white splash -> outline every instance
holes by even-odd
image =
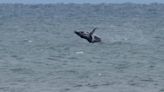
[[[84,54],[84,52],[82,51],[77,51],[76,54]]]

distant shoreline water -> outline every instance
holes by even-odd
[[[0,5],[164,5],[164,3],[153,2],[151,3],[136,3],[127,2],[123,3],[0,3]]]
[[[7,16],[12,15],[9,17],[16,17],[29,16],[27,15],[34,16],[46,17],[59,16],[57,17],[61,16],[70,18],[87,17],[91,17],[89,18],[95,17],[98,19],[97,17],[102,18],[112,18],[116,17],[125,18],[159,18],[163,16],[164,14],[163,12],[164,8],[164,4],[153,3],[151,4],[134,4],[132,3],[116,4],[77,4],[72,3],[70,4],[58,3],[60,4],[38,4],[34,5],[28,4],[0,4],[1,12],[1,16]]]

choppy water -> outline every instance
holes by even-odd
[[[57,5],[0,5],[0,59],[0,92],[101,92],[164,92],[164,23],[162,9],[164,9],[164,5],[159,4],[145,5],[122,4],[118,5],[65,5]],[[75,30],[82,30],[89,31],[98,26],[96,33],[101,37],[103,41],[102,43],[90,44],[86,41],[76,36],[73,32]]]

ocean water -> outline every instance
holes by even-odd
[[[1,4],[0,7],[0,92],[164,92],[164,19],[164,12],[163,14],[164,4],[152,4],[148,5],[134,4],[101,4],[97,5],[85,4],[61,4],[33,5],[11,4]],[[86,31],[90,31],[95,27],[99,28],[94,33],[102,38],[102,42],[100,43],[91,44],[74,34],[74,30]]]

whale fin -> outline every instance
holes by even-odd
[[[94,28],[89,34],[89,35],[93,35],[93,34],[97,28]]]

